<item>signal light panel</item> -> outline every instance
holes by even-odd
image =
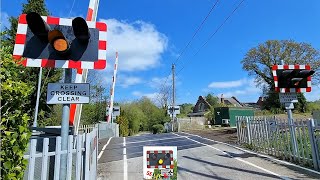
[[[16,42],[13,55],[17,60],[23,57],[27,58],[22,61],[23,66],[36,67],[70,68],[89,69],[104,69],[106,66],[106,34],[107,28],[106,23],[85,21],[83,18],[79,17],[72,19],[59,18],[48,16],[41,16],[36,13],[28,13],[20,16],[16,38]]]
[[[310,92],[311,90],[311,76],[316,72],[310,69],[312,68],[308,65],[274,65],[272,68],[275,86],[275,90],[282,93],[289,92]]]

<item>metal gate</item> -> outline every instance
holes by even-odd
[[[271,155],[281,159],[293,162],[320,170],[320,160],[319,156],[320,148],[320,124],[311,119],[305,120],[295,120],[293,125],[288,124],[288,121],[282,120],[275,117],[265,117],[241,116],[237,116],[237,135],[239,143],[255,151]],[[295,151],[291,140],[290,127],[293,127],[295,131],[295,136],[297,144],[297,151]]]

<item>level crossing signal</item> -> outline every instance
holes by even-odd
[[[38,13],[32,12],[27,14],[23,14],[19,17],[18,30],[17,28],[16,42],[13,55],[16,59],[27,58],[22,63],[23,65],[31,67],[43,67],[66,68],[91,69],[104,69],[106,66],[106,54],[107,42],[106,37],[107,27],[105,23],[99,22],[91,22],[87,21],[81,17],[77,17],[73,19],[69,19],[46,16],[40,16]]]
[[[310,92],[311,90],[311,76],[316,72],[312,70],[311,69],[309,65],[274,65],[273,68],[273,72],[276,91],[281,92]]]

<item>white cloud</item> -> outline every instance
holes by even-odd
[[[307,93],[304,93],[305,97],[306,97],[307,101],[312,101],[319,100],[320,98],[319,93],[320,95],[320,87],[318,86],[312,86],[312,91]]]
[[[1,12],[0,16],[1,22],[0,21],[1,25],[1,30],[4,30],[5,27],[10,28],[10,23],[8,17],[9,19],[9,15],[5,12],[2,12],[1,10],[0,14]]]
[[[143,21],[137,21],[130,23],[125,21],[121,21],[114,19],[109,19],[105,20],[100,20],[106,22],[108,27],[108,48],[107,53],[108,59],[114,59],[115,50],[119,52],[119,71],[136,71],[147,70],[155,67],[160,65],[161,54],[166,50],[168,41],[165,35],[157,31],[154,25],[147,23]]]
[[[119,78],[119,85],[124,88],[126,88],[130,86],[138,84],[143,82],[141,78],[137,77],[129,77],[123,76],[125,77]]]
[[[171,86],[172,82],[171,77],[171,75],[170,75],[166,77],[156,77],[152,78],[150,82],[149,83],[150,87],[156,89],[160,88],[161,87],[166,85],[167,86]]]
[[[249,83],[249,80],[245,78],[243,79],[232,81],[227,81],[217,82],[213,82],[208,85],[209,88],[230,88],[239,87]]]
[[[143,93],[139,91],[136,91],[132,92],[132,95],[136,96],[137,98],[146,97],[154,101],[156,100],[159,95],[159,93]]]
[[[216,88],[215,91],[219,97],[220,97],[222,93],[224,97],[230,97],[234,96],[240,100],[242,102],[255,102],[260,95],[261,93],[261,89],[255,86],[254,79],[247,79],[245,78],[237,80],[233,81],[219,82],[213,85],[212,86],[212,82],[209,86],[212,90],[213,86]],[[223,90],[220,90],[225,88],[231,88],[227,91]],[[207,88],[203,90],[211,90]]]

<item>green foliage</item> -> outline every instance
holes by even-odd
[[[153,134],[162,133],[164,130],[164,126],[161,124],[157,124],[152,126],[152,130]]]
[[[153,126],[156,125],[162,125],[162,129],[161,133],[163,130],[163,124],[171,120],[168,118],[170,117],[166,116],[166,110],[161,108],[159,108],[149,99],[145,97],[144,97],[139,100],[134,102],[120,104],[121,108],[121,114],[119,118],[121,119],[116,122],[128,121],[128,123],[125,123],[122,127],[120,123],[120,131],[127,132],[127,127],[128,129],[128,135],[130,136],[135,134],[139,132],[140,131],[153,131]]]
[[[181,105],[180,106],[180,114],[176,116],[179,117],[187,117],[188,114],[193,112],[193,109],[194,105],[189,103],[185,103]]]
[[[311,112],[315,110],[320,110],[320,101],[316,101],[312,102],[308,102],[307,105],[307,112]]]
[[[49,15],[49,12],[46,7],[44,0],[28,0],[27,3],[23,3],[22,6],[23,6],[22,11],[24,14],[32,12],[36,12],[43,16],[45,16]],[[9,20],[9,21],[11,25],[10,30],[8,26],[6,30],[7,34],[5,37],[5,41],[4,39],[3,44],[5,46],[11,46],[15,43],[15,39],[17,30],[18,22],[18,18],[14,17],[10,17]],[[11,54],[13,51],[14,50],[11,50]]]
[[[31,136],[28,126],[28,122],[30,119],[26,112],[25,108],[29,102],[28,98],[33,88],[33,87],[23,81],[21,78],[25,68],[13,61],[10,51],[10,47],[2,47],[0,53],[1,60],[0,63],[1,76],[0,74],[1,86],[1,122],[0,126],[1,134],[1,165],[0,163],[2,179],[22,179],[23,177],[25,168],[27,163],[23,156],[28,145],[30,134]]]
[[[215,124],[215,118],[214,107],[211,107],[208,113],[205,114],[206,119],[209,121],[210,119],[211,123],[211,124]]]
[[[282,109],[278,100],[277,93],[273,93],[275,88],[272,71],[272,66],[276,64],[280,64],[282,59],[285,64],[310,64],[313,70],[317,71],[320,67],[319,58],[320,60],[320,53],[314,48],[309,44],[305,43],[299,43],[292,40],[269,40],[259,45],[258,46],[250,49],[246,54],[244,58],[241,62],[243,66],[243,69],[249,72],[249,75],[254,76],[256,85],[261,87],[264,89],[266,97],[266,102],[264,106],[265,109],[275,112],[281,112]],[[302,93],[299,97],[299,102],[297,105],[297,110],[300,112],[306,112],[306,103],[305,98]],[[320,77],[317,72],[313,77],[313,84],[319,84]]]
[[[116,122],[119,124],[120,134],[120,136],[125,137],[127,137],[129,134],[129,123],[127,118],[121,115],[121,116],[118,117]]]
[[[173,176],[172,175],[171,180],[177,180],[177,176],[178,172],[177,169],[178,171],[177,167],[178,169],[177,161],[175,158],[174,163]]]
[[[46,120],[50,115],[53,105],[48,105],[46,102],[46,93],[43,93],[46,91],[48,83],[53,83],[59,81],[62,76],[62,70],[53,68],[44,68],[43,71],[41,92],[39,106],[39,116],[38,118],[39,122],[39,126],[43,126],[47,124]],[[15,38],[17,30],[18,18],[14,17],[10,17],[9,20],[11,24],[11,27],[6,29],[5,34],[3,37],[2,45],[5,47],[9,47],[9,54],[12,54],[13,50],[13,46],[15,42]],[[44,0],[28,0],[27,3],[23,3],[22,13],[36,12],[42,15],[48,15],[49,13],[45,5]],[[39,72],[39,68],[28,67],[23,70],[25,72],[20,75],[24,82],[33,87],[37,87]],[[27,99],[31,100],[25,105],[25,109],[26,109],[29,116],[33,118],[36,102],[37,88],[33,88]]]
[[[105,121],[106,119],[106,110],[107,106],[106,102],[107,96],[105,96],[105,89],[101,84],[97,83],[97,84],[90,86],[90,103],[88,104],[84,104],[82,108],[81,119],[80,123],[85,124],[83,125],[88,125],[97,123],[101,121]]]
[[[213,94],[209,94],[205,97],[206,99],[206,100],[211,106],[216,107],[219,105],[219,101],[218,97],[211,95]]]

